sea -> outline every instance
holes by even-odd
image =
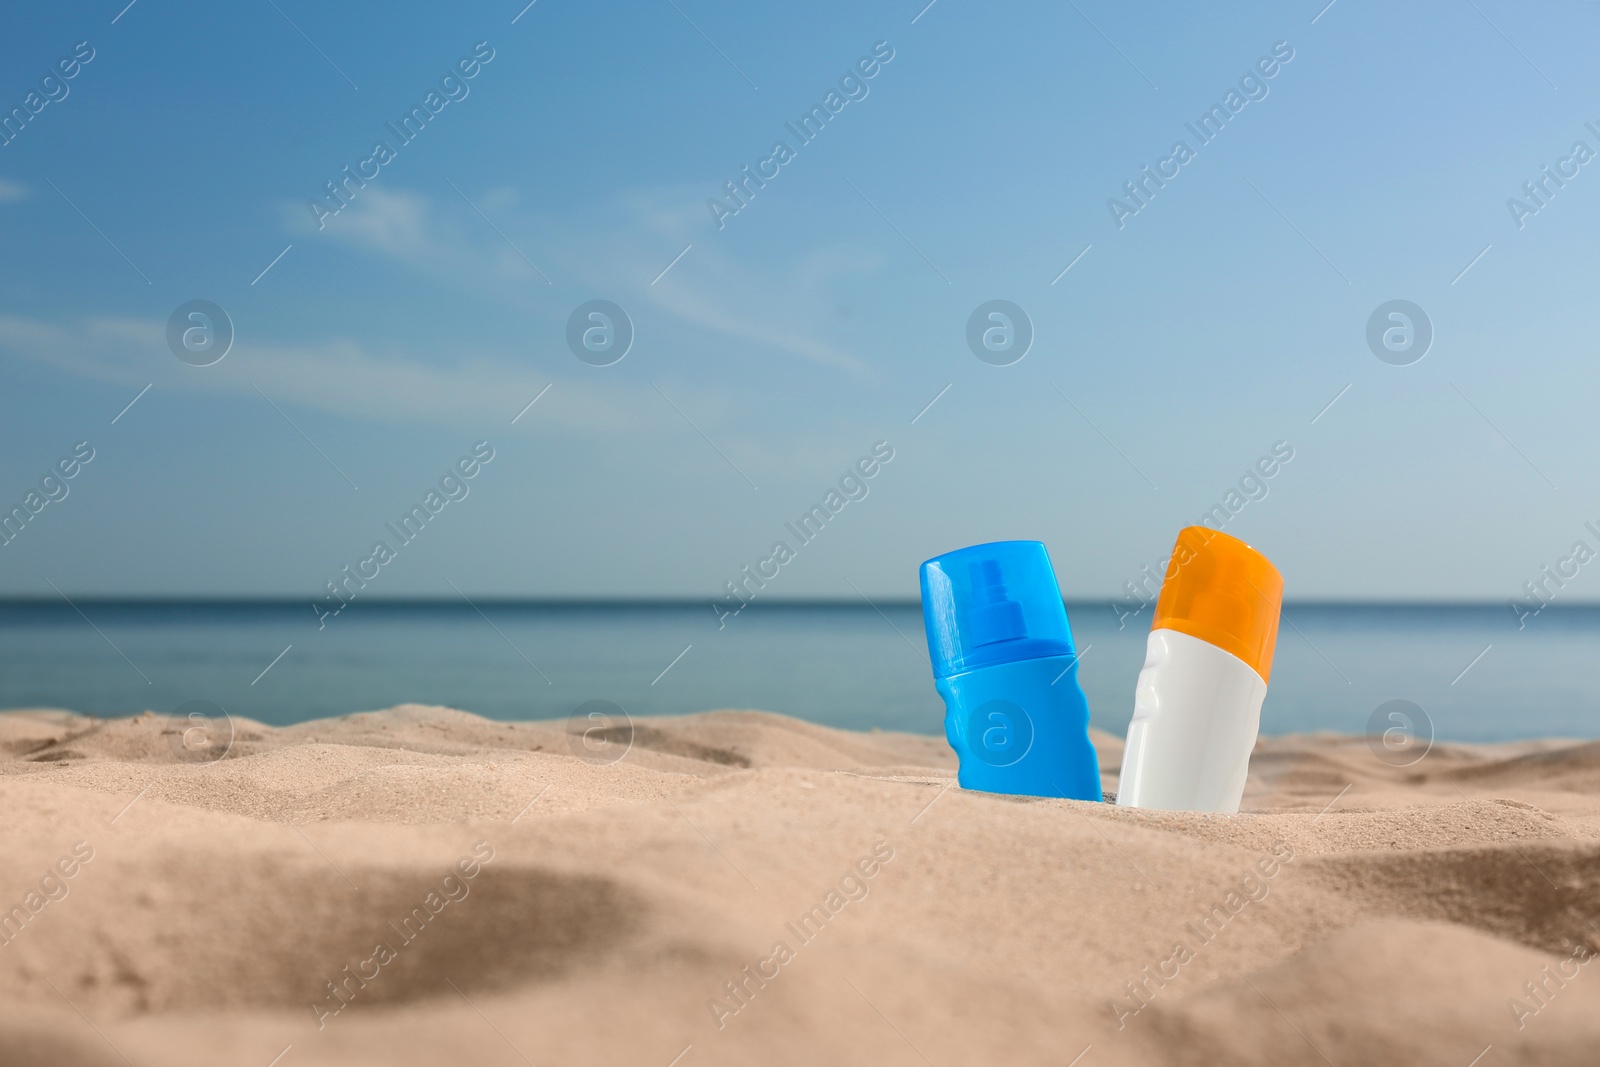
[[[321,621],[306,602],[76,600],[0,602],[0,708],[54,707],[95,715],[170,714],[196,700],[272,726],[414,703],[451,706],[497,720],[562,719],[600,707],[632,717],[675,715],[717,709],[762,709],[836,727],[941,733],[943,706],[934,690],[919,607],[914,603],[757,603],[720,622],[708,603],[367,601]],[[1286,604],[1262,720],[1263,734],[1327,731],[1370,735],[1402,728],[1421,740],[1500,740],[1533,737],[1600,738],[1600,606],[1552,606],[1520,620],[1507,605],[1341,604]],[[1068,604],[1093,724],[1118,735],[1126,730],[1148,630],[1149,616],[1123,617],[1106,601]]]

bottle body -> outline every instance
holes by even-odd
[[[1253,667],[1216,645],[1176,630],[1156,628],[1149,634],[1146,659],[1137,682],[1134,715],[1127,735],[1117,796],[1118,806],[1237,813],[1248,774],[1249,759],[1259,732],[1260,710],[1268,685]]]
[[[961,787],[999,793],[1046,796],[1098,801],[1103,798],[1097,754],[1088,736],[1089,708],[1076,675],[1077,656],[1057,655],[997,664],[936,679],[936,688],[946,703],[946,737],[960,760],[958,780]]]

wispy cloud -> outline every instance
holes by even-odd
[[[28,187],[19,183],[0,178],[0,203],[19,201],[27,198],[32,194]]]
[[[424,196],[411,192],[372,188],[364,192],[361,198],[336,220],[327,232],[331,239],[374,250],[414,263],[438,252],[442,243],[432,236],[439,226],[430,216],[430,203]]]
[[[704,221],[694,189],[634,191],[579,220],[526,210],[517,192],[504,186],[482,190],[461,186],[483,217],[453,194],[434,197],[413,190],[365,189],[322,233],[346,248],[391,259],[432,280],[523,308],[530,284],[543,282],[528,260],[563,287],[605,297],[631,309],[659,308],[680,328],[672,341],[704,351],[708,334],[745,358],[789,356],[861,376],[871,373],[869,363],[819,331],[818,323],[831,323],[839,286],[883,266],[876,254],[861,250],[829,249],[787,262],[769,252],[751,262],[704,240]],[[286,207],[293,231],[305,234],[311,221],[302,207]],[[652,284],[663,267],[691,243],[695,246],[659,284]]]
[[[239,341],[223,362],[200,370],[180,364],[164,346],[165,323],[151,320],[96,318],[69,326],[14,316],[0,316],[0,351],[55,367],[76,377],[124,385],[141,384],[154,379],[158,387],[217,394],[248,394],[253,383],[284,403],[341,415],[395,423],[428,423],[473,428],[509,424],[520,405],[553,381],[510,353],[481,354],[460,362],[431,361],[409,351],[375,350],[346,338],[301,345]],[[541,433],[557,430],[586,435],[605,435],[652,422],[670,426],[670,412],[653,417],[647,388],[610,383],[604,389],[580,379],[560,379],[539,411],[541,418],[520,420],[518,432]]]
[[[98,381],[135,391],[153,382],[157,390],[184,390],[202,404],[209,398],[254,396],[258,389],[286,408],[318,411],[342,418],[405,426],[433,425],[471,433],[529,436],[581,442],[582,449],[636,458],[640,450],[692,433],[683,421],[686,412],[742,470],[759,479],[804,463],[836,459],[841,439],[834,421],[809,419],[780,427],[769,417],[752,421],[750,412],[762,409],[761,398],[725,383],[693,383],[674,375],[598,378],[588,373],[554,376],[530,364],[523,352],[480,350],[465,360],[452,352],[368,346],[346,338],[301,345],[238,340],[223,362],[204,368],[188,367],[166,349],[164,321],[102,317],[67,325],[0,314],[0,357],[26,358],[85,382]],[[537,406],[513,423],[520,410],[549,386]],[[106,416],[126,401],[119,394]]]

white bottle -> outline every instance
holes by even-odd
[[[1134,714],[1127,736],[1117,794],[1118,806],[1233,813],[1238,811],[1256,738],[1275,645],[1282,598],[1282,576],[1262,554],[1240,540],[1205,527],[1188,527],[1180,532],[1166,574],[1148,638],[1146,659],[1136,687]]]

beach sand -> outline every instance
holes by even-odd
[[[563,723],[500,723],[446,708],[410,706],[275,729],[237,718],[227,759],[187,763],[164,716],[96,720],[49,709],[0,714],[0,910],[0,1063],[97,1065],[632,1064],[1114,1065],[1125,1064],[1596,1064],[1600,1056],[1600,810],[1600,743],[1439,744],[1412,768],[1388,767],[1361,738],[1317,734],[1261,742],[1240,816],[1165,813],[961,791],[943,738],[835,730],[771,714],[734,710],[643,722],[582,740]],[[1121,741],[1096,734],[1107,790],[1114,790]]]

